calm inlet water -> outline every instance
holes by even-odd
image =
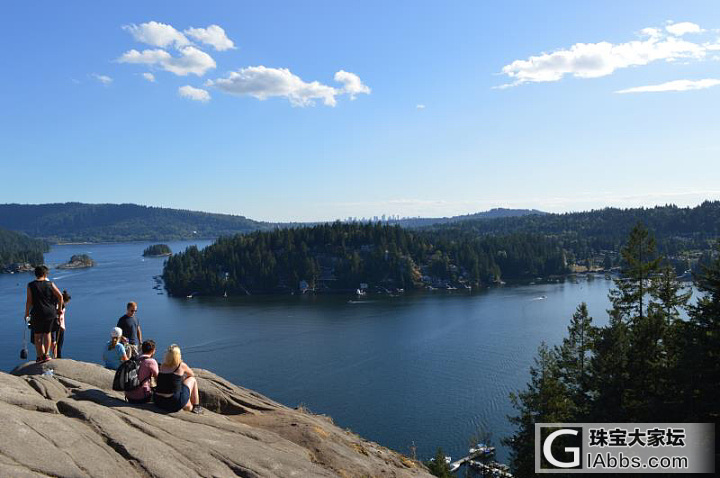
[[[55,246],[45,259],[48,264],[66,262],[72,254],[87,253],[98,262],[95,268],[71,271],[51,270],[51,277],[61,289],[66,287],[73,297],[68,309],[65,357],[99,363],[101,349],[129,300],[137,301],[144,337],[156,340],[160,350],[174,342],[179,344],[189,365],[209,369],[239,385],[251,388],[291,407],[302,403],[313,412],[331,415],[335,423],[400,452],[409,453],[409,447],[414,441],[420,458],[429,458],[438,445],[455,458],[467,452],[469,438],[480,430],[491,431],[495,444],[512,431],[505,416],[512,412],[507,394],[524,386],[539,342],[558,343],[564,335],[570,317],[579,302],[586,301],[597,325],[606,323],[608,281],[601,279],[571,283],[496,288],[482,293],[435,293],[348,303],[349,297],[315,297],[171,298],[153,289],[153,276],[161,273],[163,259],[141,258],[147,243]],[[22,338],[25,288],[32,274],[0,275],[0,368],[7,372],[18,364]],[[182,250],[190,243],[170,243],[173,252]],[[500,446],[499,459],[506,460],[506,451]]]

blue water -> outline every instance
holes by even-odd
[[[302,404],[314,412],[331,415],[337,425],[406,454],[414,442],[419,458],[430,458],[438,445],[455,458],[466,454],[470,437],[480,431],[490,432],[496,445],[512,431],[505,415],[513,412],[507,395],[525,385],[529,368],[541,340],[553,345],[561,341],[572,313],[580,302],[586,301],[597,325],[606,324],[607,292],[612,283],[602,278],[581,282],[496,288],[478,294],[442,292],[348,303],[351,297],[303,296],[220,298],[171,298],[153,289],[153,276],[161,273],[163,259],[141,257],[147,243],[55,246],[45,257],[48,264],[66,262],[73,254],[86,253],[95,259],[97,267],[81,270],[51,270],[50,278],[61,288],[67,288],[73,298],[67,308],[67,328],[64,357],[100,363],[102,347],[129,300],[137,301],[144,338],[153,338],[161,351],[171,343],[178,343],[189,366],[209,369],[244,387],[251,388],[291,407]],[[9,371],[18,364],[22,339],[25,287],[32,274],[0,275],[0,370]],[[169,243],[174,252],[182,250],[190,243]],[[498,459],[506,460],[506,450],[500,446]]]

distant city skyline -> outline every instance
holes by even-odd
[[[563,212],[615,207],[689,206],[720,198],[720,117],[720,10],[715,2],[640,1],[625,3],[536,2],[410,1],[390,2],[214,2],[192,7],[169,1],[106,4],[80,0],[69,4],[29,2],[8,4],[0,38],[12,54],[0,79],[0,139],[1,203],[128,203],[240,215],[265,222],[302,222],[378,216],[435,217],[470,214],[498,207]]]

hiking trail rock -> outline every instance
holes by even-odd
[[[195,369],[205,414],[197,415],[186,412],[164,413],[151,404],[133,405],[125,402],[122,394],[112,390],[113,372],[98,365],[66,359],[56,359],[44,364],[26,363],[9,373],[0,373],[0,476],[27,477],[203,477],[399,477],[432,477],[422,464],[335,426],[330,418],[286,407],[255,392],[235,385],[208,371]],[[53,369],[52,376],[42,374]]]

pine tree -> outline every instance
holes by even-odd
[[[573,402],[574,409],[573,414],[578,421],[585,418],[589,411],[589,398],[588,394],[591,380],[590,367],[594,339],[597,332],[596,328],[592,326],[592,318],[588,314],[587,304],[583,302],[577,308],[568,327],[568,335],[558,349],[560,374]]]
[[[681,366],[692,366],[692,374],[690,378],[690,387],[688,399],[691,406],[691,418],[701,421],[716,421],[720,415],[718,400],[720,396],[720,242],[717,243],[715,256],[696,281],[696,287],[703,294],[698,300],[696,305],[691,308],[690,315],[690,321],[688,325],[689,345],[685,350],[686,354]]]
[[[573,421],[573,405],[566,387],[561,378],[558,363],[559,359],[556,351],[549,349],[544,342],[539,347],[534,366],[530,368],[530,380],[525,390],[510,396],[513,407],[518,411],[517,415],[508,417],[511,423],[516,426],[516,431],[510,438],[502,441],[510,447],[510,454],[513,472],[517,477],[534,476],[534,423],[564,422]]]
[[[633,321],[642,321],[646,313],[644,306],[645,295],[654,293],[654,286],[650,279],[658,271],[661,260],[657,255],[655,239],[642,223],[637,223],[631,232],[626,245],[621,250],[622,264],[622,277],[615,280],[615,289],[609,294],[613,307],[623,319]]]
[[[432,475],[442,478],[453,478],[453,476],[448,465],[445,460],[445,456],[442,448],[438,447],[435,455],[434,459],[426,463],[427,467]]]
[[[625,391],[629,383],[628,370],[628,357],[630,345],[628,325],[621,318],[618,310],[610,310],[609,325],[599,330],[594,343],[594,354],[591,360],[591,374],[593,378],[592,390],[593,402],[590,413],[591,421],[608,422],[619,422],[626,421],[625,402]]]
[[[686,288],[679,282],[674,268],[669,264],[665,264],[660,270],[660,275],[654,278],[653,297],[659,301],[659,305],[665,317],[667,327],[669,327],[678,319],[679,315],[678,308],[685,308],[692,294],[691,290]]]

